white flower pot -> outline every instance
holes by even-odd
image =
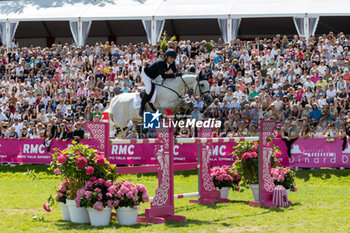
[[[285,190],[287,191],[287,198],[289,201],[289,197],[290,189]]]
[[[58,202],[61,208],[62,216],[63,220],[66,221],[71,221],[69,210],[67,204],[62,202]]]
[[[221,188],[217,188],[218,191],[220,191],[220,198],[223,199],[227,199],[228,197],[229,192],[230,188],[231,187],[223,187],[220,189]]]
[[[70,217],[72,222],[75,223],[90,223],[90,221],[87,209],[84,207],[76,207],[76,204],[74,200],[67,200],[66,202],[68,206]]]
[[[138,205],[136,209],[128,207],[118,207],[116,211],[118,221],[119,225],[132,225],[136,224],[138,213],[139,207]]]
[[[259,201],[259,185],[257,184],[250,184],[251,189],[254,197],[254,201]]]
[[[101,211],[99,211],[93,208],[87,208],[90,220],[92,226],[105,226],[109,225],[110,220],[111,216],[111,212],[112,208],[110,207],[106,207]]]

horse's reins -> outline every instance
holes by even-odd
[[[164,86],[163,83],[161,84],[154,83],[154,85],[166,88],[166,89],[170,90],[175,93],[178,97],[179,98],[181,99],[182,97],[177,93],[178,92],[173,89],[167,86]]]
[[[172,91],[173,92],[177,95],[180,100],[182,97],[182,96],[178,94],[178,92],[171,88],[167,86],[165,86],[163,85],[164,79],[162,83],[163,84],[160,84],[154,83],[154,85],[160,86]],[[197,89],[197,85],[200,93],[200,95],[205,94],[207,94],[203,97],[206,97],[209,93],[210,95],[210,91],[209,90],[204,92],[203,93],[200,87],[200,83],[198,82],[200,82],[199,78],[196,78],[197,84],[195,91]],[[182,76],[180,76],[180,77],[182,81],[185,85],[185,89],[184,96],[186,93],[186,87],[187,89],[188,90],[192,90],[187,84],[184,80]]]

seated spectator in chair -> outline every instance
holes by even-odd
[[[330,142],[334,141],[334,139],[338,137],[338,135],[337,131],[335,127],[335,124],[332,122],[330,122],[323,132],[324,136],[328,142]]]
[[[149,129],[147,133],[146,132],[146,137],[149,138],[156,138],[156,135],[154,129]]]
[[[65,131],[63,137],[63,141],[71,140],[74,139],[74,135],[73,137],[74,132],[74,128],[72,124],[69,124],[68,126],[68,130]]]
[[[56,137],[56,131],[54,126],[52,126],[54,125],[50,123],[47,125],[47,129],[45,131],[44,135],[45,139],[44,143],[45,147],[46,145],[47,151],[50,151],[50,148],[52,140],[53,139]]]
[[[136,128],[132,128],[130,133],[128,134],[126,138],[131,139],[129,138],[134,138],[135,139],[139,138],[139,136],[136,130]]]
[[[75,140],[85,139],[84,138],[84,132],[85,134],[84,130],[83,130],[81,125],[80,122],[78,122],[75,124],[75,128],[76,128],[73,133],[73,136]]]
[[[190,138],[191,136],[191,132],[185,125],[184,127],[180,129],[178,137],[183,138]]]
[[[16,131],[15,132],[15,127],[11,127],[10,130],[8,137],[10,139],[18,139],[19,137]]]
[[[26,139],[30,138],[30,133],[28,132],[26,127],[25,126],[22,130],[21,134],[20,135],[19,139]]]
[[[56,140],[64,139],[64,136],[67,131],[66,132],[65,124],[63,123],[61,123],[58,128],[57,131],[56,136]]]
[[[103,115],[101,111],[100,110],[99,105],[96,104],[94,107],[94,110],[93,108],[92,113],[94,121],[95,121],[95,116],[99,117],[98,118],[97,122],[98,121],[99,121],[101,120]]]

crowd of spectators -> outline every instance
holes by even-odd
[[[199,97],[194,97],[191,117],[197,119],[215,118],[223,123],[222,128],[217,130],[217,136],[248,136],[257,134],[257,122],[259,118],[266,117],[276,120],[280,126],[280,136],[289,141],[299,137],[305,138],[326,137],[330,140],[336,137],[344,138],[349,132],[346,121],[350,118],[350,102],[348,93],[350,86],[350,60],[349,41],[343,33],[335,35],[331,32],[318,37],[302,38],[296,36],[289,38],[277,34],[273,39],[256,39],[252,41],[234,40],[231,44],[225,43],[221,40],[196,42],[186,41],[169,42],[168,48],[173,48],[177,52],[176,67],[184,73],[192,65],[209,80],[211,93],[214,100],[210,106],[205,106]],[[123,45],[117,45],[113,42],[105,42],[91,46],[77,47],[72,45],[56,43],[49,48],[43,48],[36,46],[7,48],[4,44],[0,49],[0,138],[33,138],[60,139],[83,138],[88,136],[82,127],[85,121],[101,121],[102,111],[115,95],[128,92],[139,92],[143,85],[140,75],[143,67],[164,57],[164,51],[160,49],[160,45],[153,46],[143,43]],[[177,135],[181,137],[195,137],[195,129],[177,129]],[[140,137],[142,133],[134,128],[135,124],[130,124],[126,137]],[[154,138],[154,132],[150,131],[141,136]]]

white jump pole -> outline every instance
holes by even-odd
[[[194,193],[190,193],[178,194],[174,195],[174,199],[178,199],[192,197],[197,197],[199,196],[199,192],[192,192]],[[150,197],[149,199],[151,203],[152,202],[154,197]]]
[[[230,142],[250,141],[258,141],[259,139],[259,137],[228,137],[226,138],[176,138],[175,141],[176,144],[191,143],[205,143],[209,142],[213,143]]]

